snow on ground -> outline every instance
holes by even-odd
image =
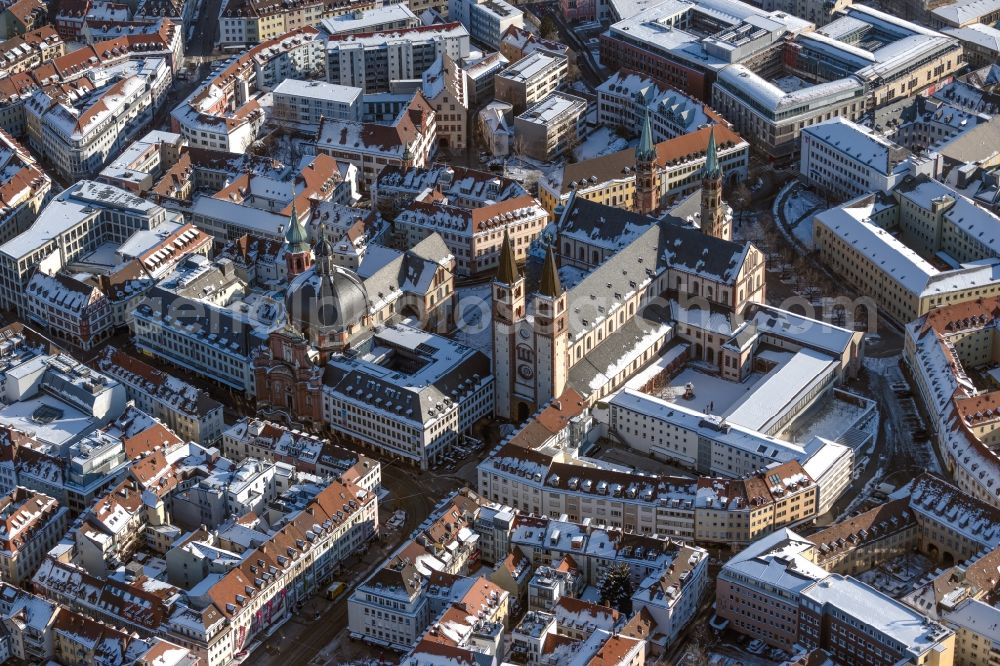
[[[897,599],[911,592],[924,575],[935,569],[934,564],[926,557],[918,553],[908,553],[897,557],[876,568],[864,572],[859,575],[859,579],[886,594]]]
[[[789,427],[781,436],[786,437],[793,442],[804,443],[817,436],[836,441],[854,425],[865,411],[864,407],[858,406],[836,398],[831,394],[823,400],[820,406],[792,422]]]
[[[601,126],[593,131],[589,136],[574,149],[574,155],[578,162],[627,149],[631,143],[616,134],[612,128],[605,126]]]
[[[458,321],[457,330],[451,337],[458,342],[492,357],[491,316],[491,285],[483,284],[457,288],[458,296],[457,310],[458,314]]]
[[[812,214],[822,209],[825,205],[825,201],[817,195],[797,187],[785,199],[783,210],[783,216],[796,238],[809,249],[814,249],[812,230],[813,223]]]
[[[739,383],[726,380],[716,375],[708,374],[689,364],[685,369],[671,380],[671,385],[658,394],[664,399],[674,401],[691,409],[709,411],[713,414],[724,414],[744,396],[753,390],[764,377],[762,373],[753,373],[746,381]],[[691,400],[684,399],[685,387],[689,381],[693,384],[695,397]]]

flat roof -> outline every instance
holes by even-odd
[[[773,370],[728,413],[727,420],[757,431],[766,431],[770,423],[783,415],[783,411],[808,388],[815,383],[823,381],[838,363],[829,355],[806,348],[798,351],[786,362],[780,364]]]
[[[498,73],[497,76],[520,82],[525,82],[542,73],[567,61],[565,56],[541,50],[537,50]]]
[[[364,91],[360,88],[312,80],[284,79],[272,92],[276,95],[283,94],[314,99],[332,100],[349,104],[355,104],[361,97]]]
[[[919,656],[931,648],[952,632],[941,624],[932,621],[922,614],[863,583],[849,576],[833,574],[802,591],[802,596],[817,603],[831,606],[843,614],[857,619],[861,625],[868,626],[898,642],[912,655]]]

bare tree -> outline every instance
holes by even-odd
[[[741,181],[733,190],[731,194],[732,204],[739,214],[738,221],[738,226],[742,226],[743,219],[745,211],[749,208],[752,202],[752,194],[745,182]]]

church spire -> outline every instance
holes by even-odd
[[[637,212],[648,214],[652,214],[660,207],[661,197],[661,180],[659,171],[656,164],[657,160],[656,149],[652,139],[652,134],[649,107],[645,103],[642,129],[639,143],[635,150],[636,170],[634,202],[634,207]]]
[[[504,235],[500,251],[499,264],[496,276],[496,281],[505,284],[511,285],[521,278],[517,265],[516,259],[508,231],[505,227]]]
[[[636,162],[651,162],[655,161],[656,157],[655,147],[653,143],[650,116],[648,105],[644,105],[644,113],[640,139],[639,143],[635,151]]]
[[[308,234],[298,217],[294,201],[293,200],[289,223],[285,234],[286,252],[296,254],[310,251],[309,250]]]
[[[555,254],[551,245],[547,249],[539,290],[539,293],[544,296],[555,298],[563,293],[555,258]]]
[[[719,164],[718,158],[716,141],[714,131],[714,125],[710,129],[710,133],[706,156],[706,161],[704,169],[704,176],[708,178],[716,178],[721,176],[721,168]]]

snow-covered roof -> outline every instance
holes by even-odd
[[[865,200],[826,210],[816,215],[814,221],[865,256],[891,278],[913,294],[922,294],[932,278],[938,275],[939,271],[917,253],[888,232],[870,221],[872,202]]]
[[[856,124],[845,118],[838,116],[830,120],[803,128],[802,132],[826,144],[831,148],[866,166],[874,168],[887,175],[892,172],[892,163],[890,157],[893,151],[900,149],[897,145],[865,126]]]
[[[993,27],[980,23],[975,23],[971,25],[959,28],[945,28],[941,31],[962,41],[971,43],[983,48],[995,54],[1000,52],[1000,30]]]
[[[979,22],[980,17],[1000,10],[1000,0],[961,0],[957,2],[944,5],[931,10],[932,15],[941,22],[954,26],[960,26]]]
[[[335,101],[347,104],[356,104],[360,99],[364,91],[360,88],[329,83],[322,81],[285,78],[273,89],[272,94],[276,95],[286,95],[310,99]]]
[[[727,421],[758,431],[769,431],[773,422],[786,416],[788,411],[809,388],[827,382],[838,367],[838,362],[829,355],[810,349],[801,349],[791,359],[771,372],[726,415]]]
[[[661,420],[694,433],[708,440],[716,441],[746,452],[778,462],[797,460],[804,457],[805,450],[801,445],[775,438],[714,416],[707,416],[702,412],[690,409],[685,406],[630,389],[624,389],[609,400],[612,408],[621,408],[657,420]]]
[[[911,657],[920,657],[954,632],[940,624],[929,620],[922,614],[898,601],[851,577],[838,574],[832,574],[801,592],[803,597],[822,606],[834,607],[840,615],[850,617],[860,626],[867,627],[901,644]]]

